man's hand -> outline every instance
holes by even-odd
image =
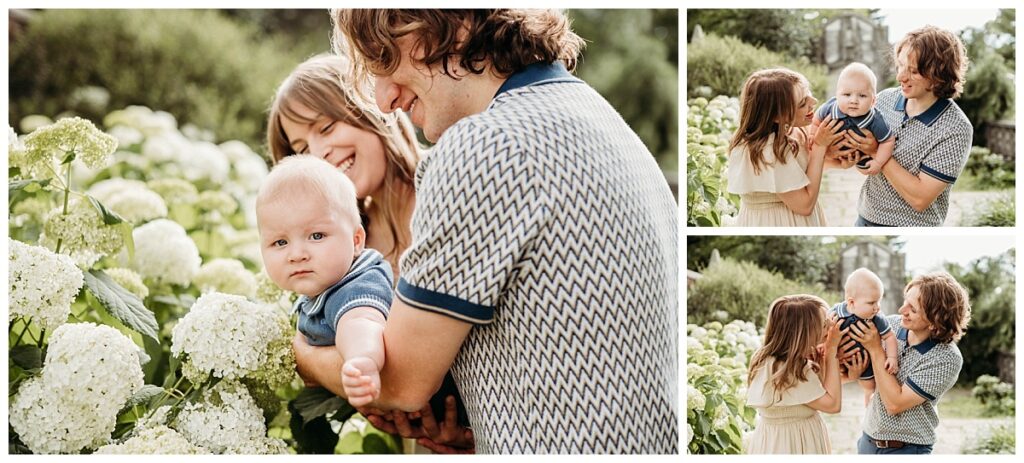
[[[862,320],[849,326],[851,337],[862,344],[866,350],[870,353],[877,349],[882,349],[881,340],[877,329],[873,323],[869,323]]]
[[[310,350],[314,348],[306,340],[305,336],[301,332],[296,332],[293,341],[293,348],[296,358],[296,370],[302,379],[306,387],[317,387],[322,386],[315,379],[311,372],[305,369],[308,365],[304,365],[302,360],[308,357]]]
[[[877,152],[879,144],[872,132],[870,130],[862,129],[864,136],[858,135],[850,129],[846,131],[843,139],[839,144],[858,151],[867,155],[872,156]]]
[[[455,454],[474,453],[475,443],[472,432],[469,428],[458,426],[457,409],[454,396],[447,396],[445,403],[445,416],[442,422],[437,421],[429,404],[418,412],[406,413],[397,410],[390,412],[362,408],[358,409],[375,427],[387,433],[399,435],[404,438],[414,438],[421,445],[439,454]],[[418,424],[414,421],[419,419]]]

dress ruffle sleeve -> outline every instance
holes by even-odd
[[[733,149],[729,156],[727,178],[727,189],[730,193],[741,194],[747,194],[757,192],[782,193],[802,188],[810,183],[805,171],[796,158],[787,159],[785,163],[778,162],[771,147],[775,136],[771,136],[765,146],[764,155],[765,163],[758,174],[754,174],[754,165],[750,162],[747,147],[741,146]]]

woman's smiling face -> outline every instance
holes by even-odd
[[[797,83],[794,87],[794,93],[796,97],[795,102],[795,107],[793,119],[790,123],[791,127],[804,127],[812,124],[814,113],[814,109],[818,101],[812,95],[808,86],[804,83]]]

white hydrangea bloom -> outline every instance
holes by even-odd
[[[126,147],[141,143],[145,138],[142,132],[136,128],[124,125],[118,125],[108,129],[108,133],[113,136],[118,140],[120,146]]]
[[[213,143],[202,141],[191,142],[191,146],[180,154],[175,160],[185,179],[194,182],[202,180],[208,180],[212,183],[219,185],[223,184],[228,180],[230,169],[230,164],[225,154]]]
[[[182,179],[174,178],[153,179],[147,183],[147,187],[160,195],[168,205],[179,204],[192,205],[198,200],[198,189],[191,183]]]
[[[132,105],[120,110],[110,112],[104,119],[104,125],[108,127],[113,127],[118,125],[122,125],[134,128],[147,136],[152,136],[172,131],[176,131],[177,127],[177,122],[171,114],[163,111],[154,112],[149,108],[144,106]]]
[[[269,307],[253,303],[240,296],[217,293],[208,293],[201,296],[173,329],[171,353],[176,356],[187,353],[188,359],[187,364],[191,364],[197,372],[212,372],[214,376],[227,379],[240,378],[260,368],[268,359],[267,351],[270,343],[276,339],[285,335],[274,311]]]
[[[202,293],[215,292],[238,295],[251,299],[255,296],[257,285],[256,277],[246,269],[242,262],[235,259],[223,258],[218,258],[202,265],[192,280]]]
[[[145,278],[178,285],[188,285],[199,268],[201,261],[197,247],[181,226],[172,220],[158,219],[136,228],[133,232],[135,247],[135,258],[132,268]]]
[[[25,151],[25,145],[19,138],[13,127],[9,126],[8,143],[9,154],[16,151]]]
[[[18,317],[28,317],[48,331],[55,329],[66,322],[71,311],[71,305],[83,284],[83,275],[72,259],[65,255],[58,255],[43,247],[33,246],[14,240],[9,239],[9,322]]]
[[[132,437],[120,444],[110,444],[97,449],[96,454],[150,455],[154,454],[175,455],[186,455],[209,454],[206,450],[191,443],[180,433],[166,426],[158,426],[150,428],[145,428],[138,432]]]
[[[168,209],[162,197],[147,187],[146,183],[139,181],[116,178],[101,181],[91,186],[88,192],[105,206],[119,215],[127,221],[135,224],[142,223],[156,218],[167,217]]]
[[[142,155],[156,163],[171,161],[182,155],[190,150],[191,142],[177,131],[173,130],[166,132],[157,134],[149,137],[143,144],[141,149]]]
[[[688,410],[704,410],[706,403],[706,397],[697,389],[693,385],[688,385],[687,398],[687,406]]]
[[[272,450],[267,443],[266,429],[262,412],[243,386],[229,381],[224,381],[204,393],[201,401],[187,404],[178,415],[176,429],[191,442],[217,454],[230,453],[238,454],[243,453],[268,452]]]
[[[73,453],[88,448],[95,448],[107,442],[116,424],[117,413],[132,395],[143,386],[143,374],[139,361],[139,349],[132,341],[112,327],[88,323],[64,324],[55,330],[51,338],[41,375],[26,381],[19,389],[10,406],[10,423],[26,445],[35,453]]]
[[[141,276],[131,269],[123,268],[107,268],[103,271],[115,282],[131,293],[137,296],[141,299],[145,299],[149,294],[149,288],[144,283]]]
[[[232,179],[239,183],[247,193],[255,193],[269,172],[266,160],[250,149],[248,145],[240,141],[232,140],[219,145],[221,150],[227,157],[233,167]]]
[[[52,209],[45,219],[40,243],[50,249],[56,250],[57,241],[62,241],[61,254],[68,253],[81,268],[89,268],[102,257],[122,249],[123,241],[118,228],[105,224],[98,210],[87,200],[76,198],[69,203],[68,214],[64,215],[62,206]]]

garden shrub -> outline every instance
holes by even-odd
[[[266,109],[277,85],[302,57],[289,58],[272,40],[264,40],[253,30],[230,20],[213,10],[40,10],[32,16],[23,36],[12,42],[10,48],[10,120],[17,121],[28,114],[44,114],[51,117],[68,110],[97,122],[108,109],[141,104],[171,112],[179,121],[214,131],[224,139],[240,139],[252,145],[261,144]]]
[[[1015,317],[1015,251],[1011,249],[1003,254],[979,258],[966,265],[946,264],[946,270],[967,289],[972,307],[971,320],[965,335],[957,344],[963,356],[963,368],[958,379],[958,384],[969,386],[973,384],[976,379],[985,374],[992,374],[1000,369],[996,360],[1002,355],[1014,353],[1015,339],[1014,321]]]
[[[1013,68],[1007,66],[1003,57],[992,51],[987,51],[981,57],[973,58],[967,74],[963,95],[956,101],[974,127],[974,143],[981,145],[985,144],[986,140],[984,128],[985,123],[1013,117],[1014,96]]]
[[[728,145],[738,122],[739,103],[737,98],[720,95],[711,99],[700,97],[690,99],[687,117],[687,224],[693,226],[720,226],[725,218],[737,214],[740,200],[739,195],[728,193],[726,185],[728,154]]]
[[[985,407],[985,414],[991,416],[1015,416],[1015,396],[1014,385],[1000,381],[997,377],[989,375],[983,375],[977,378],[976,384],[972,391],[972,396],[980,401]]]
[[[770,302],[783,295],[807,293],[821,297],[829,304],[837,302],[840,296],[836,292],[828,291],[820,284],[810,285],[789,280],[779,274],[761,268],[749,262],[724,259],[705,268],[702,278],[698,279],[688,291],[687,304],[687,315],[688,323],[703,324],[709,322],[736,319],[751,321],[757,326],[764,326]]]
[[[988,227],[1013,227],[1015,224],[1015,200],[1012,191],[986,203],[979,208],[979,212],[973,218],[971,226]]]
[[[756,410],[746,405],[746,380],[749,361],[753,354],[761,346],[761,336],[754,324],[748,321],[734,320],[728,323],[711,322],[702,326],[687,324],[687,390],[686,399],[687,405],[686,442],[688,454],[742,454],[742,436],[753,428],[756,416]]]
[[[972,146],[965,169],[972,177],[974,189],[984,190],[994,190],[1015,188],[1015,163],[1013,159],[1009,159],[986,148],[978,146]]]
[[[687,90],[689,94],[700,86],[710,87],[712,93],[736,96],[740,95],[744,81],[754,71],[767,68],[784,67],[800,73],[807,77],[811,85],[812,93],[823,100],[828,87],[828,77],[824,66],[813,64],[805,57],[797,59],[745,43],[734,37],[720,37],[709,34],[699,41],[689,44],[687,51]]]
[[[1015,440],[1015,427],[1013,423],[1010,424],[990,427],[982,437],[973,441],[973,445],[967,445],[963,450],[963,454],[1015,454],[1016,449]]]

